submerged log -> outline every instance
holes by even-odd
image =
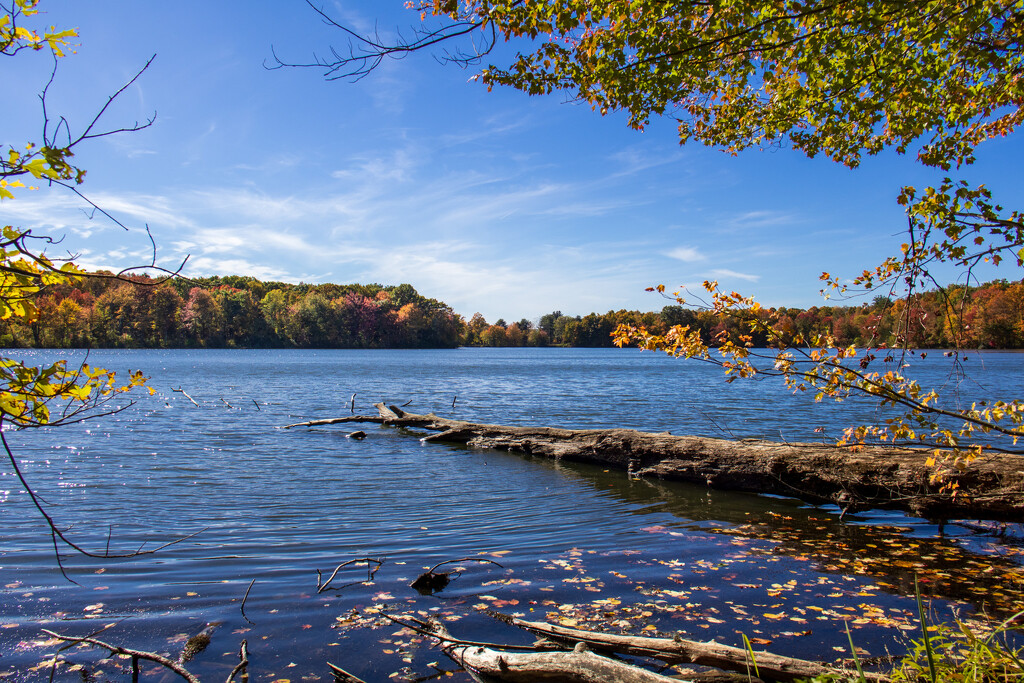
[[[425,442],[461,443],[476,448],[499,449],[552,458],[594,463],[630,471],[633,476],[648,476],[696,483],[719,489],[783,495],[818,503],[835,503],[845,510],[893,508],[932,518],[962,517],[1017,521],[1024,517],[1024,460],[1012,455],[981,457],[962,471],[950,472],[945,481],[957,483],[957,495],[953,498],[930,481],[935,469],[926,464],[928,450],[871,446],[858,449],[811,443],[781,443],[751,439],[735,440],[641,432],[627,429],[572,429],[481,424],[407,412],[378,402],[379,416],[350,416],[290,424],[286,428],[356,422],[425,429],[437,432],[421,439]]]

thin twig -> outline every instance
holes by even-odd
[[[249,663],[248,654],[247,642],[244,638],[241,642],[239,654],[240,661],[233,669],[227,678],[225,683],[232,683],[237,674],[244,671],[242,679],[243,683],[248,680],[248,676],[247,667]]]
[[[246,621],[250,624],[255,626],[255,623],[250,620],[246,615],[244,610],[246,601],[253,586],[257,578],[253,578],[246,591],[241,604],[240,608],[241,614]]]
[[[434,573],[437,568],[446,564],[467,562],[472,561],[490,563],[502,568],[505,568],[495,561],[484,558],[477,558],[472,557],[468,558],[465,558],[453,560],[448,560],[437,564],[430,568],[426,573]]]
[[[380,569],[383,564],[383,559],[370,558],[366,557],[347,561],[337,566],[326,582],[321,583],[322,575],[319,569],[317,569],[317,580],[318,594],[327,590],[331,583],[342,568],[351,564],[363,563],[367,563],[368,575],[366,581],[371,581],[375,573]],[[370,564],[377,565],[371,569]]]

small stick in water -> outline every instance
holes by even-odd
[[[189,399],[197,408],[200,405],[187,393],[181,388],[176,389],[172,388],[172,392],[182,393],[185,397]]]

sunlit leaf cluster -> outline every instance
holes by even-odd
[[[9,0],[5,2],[0,2],[0,31],[0,56],[11,56],[24,49],[39,50],[49,49],[56,57],[62,57],[72,46],[68,40],[77,36],[77,31],[73,29],[58,30],[55,26],[45,27],[41,29],[24,26],[26,20],[30,21],[41,12],[38,8],[39,0]]]

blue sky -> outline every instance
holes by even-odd
[[[150,261],[149,224],[162,265],[173,267],[188,254],[188,275],[241,274],[282,281],[411,283],[423,294],[444,300],[467,318],[479,310],[488,320],[534,318],[556,309],[573,315],[622,308],[657,310],[667,302],[643,290],[653,285],[698,287],[705,278],[756,297],[766,305],[809,306],[821,303],[818,276],[825,270],[852,276],[898,250],[906,220],[894,201],[901,185],[933,182],[941,176],[894,154],[868,160],[855,171],[785,150],[753,151],[735,157],[697,145],[678,146],[672,123],[661,120],[642,133],[628,130],[621,115],[598,116],[587,106],[486,88],[469,80],[473,72],[439,64],[427,53],[388,63],[359,83],[325,81],[316,70],[266,70],[273,49],[285,59],[300,61],[346,43],[301,1],[236,3],[43,0],[46,23],[80,28],[78,52],[61,61],[50,97],[50,112],[65,116],[78,131],[105,100],[155,53],[153,65],[103,119],[113,128],[158,114],[154,125],[146,131],[94,140],[81,148],[76,160],[90,172],[82,191],[132,229],[127,231],[84,210],[82,201],[65,191],[40,190],[0,204],[0,220],[59,236],[84,266],[116,268]],[[41,53],[0,62],[6,95],[2,143],[17,144],[40,138],[38,94],[52,66]],[[1005,204],[1019,198],[1021,143],[1012,137],[987,144],[965,177],[986,183]],[[359,30],[408,28],[419,21],[399,0],[327,1],[326,10]],[[1006,267],[982,277],[1020,278],[1019,270]]]

